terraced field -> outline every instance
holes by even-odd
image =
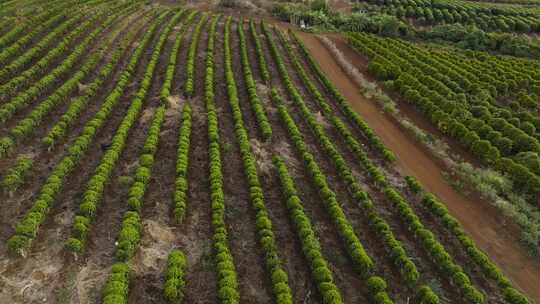
[[[18,1],[0,1],[0,126],[0,206],[0,303],[251,303],[533,303],[538,300],[538,286],[529,286],[500,271],[498,263],[485,254],[436,196],[426,191],[414,177],[402,175],[395,165],[401,156],[392,152],[331,81],[296,33],[253,19],[138,1],[24,0],[24,10]]]

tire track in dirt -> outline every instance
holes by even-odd
[[[363,97],[356,86],[341,69],[332,56],[314,35],[298,32],[301,39],[330,79],[358,113],[359,113],[381,138],[385,145],[397,155],[396,168],[404,175],[413,175],[425,186],[426,190],[434,193],[445,202],[451,214],[461,222],[466,232],[474,239],[477,244],[503,271],[513,283],[535,301],[540,301],[540,265],[534,258],[529,256],[525,249],[520,245],[519,236],[512,230],[502,225],[497,211],[486,202],[480,199],[471,199],[460,194],[447,183],[442,174],[446,169],[434,160],[426,150],[387,116],[379,111],[378,107]],[[357,54],[351,55],[350,49],[347,53],[351,62],[357,64],[363,60],[361,56]],[[348,48],[341,37],[340,48]],[[330,37],[336,42],[336,37]]]

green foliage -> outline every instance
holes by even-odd
[[[255,81],[253,77],[249,61],[243,26],[243,21],[237,24],[237,29],[239,40],[241,61],[245,83],[251,107],[255,115],[259,129],[260,129],[263,139],[268,141],[272,134],[272,129],[267,117],[263,104],[258,96]]]
[[[208,36],[206,58],[205,62],[206,70],[204,89],[204,96],[207,113],[207,118],[209,145],[209,169],[210,195],[212,210],[212,220],[215,260],[216,271],[218,275],[218,297],[222,303],[226,303],[235,304],[240,303],[239,287],[233,258],[229,248],[227,230],[224,219],[225,209],[223,186],[223,180],[220,148],[219,123],[214,98],[214,68],[215,28]]]
[[[23,157],[19,157],[16,161],[15,165],[9,169],[6,173],[2,178],[0,182],[0,188],[5,191],[14,192],[23,184],[25,179],[33,165],[33,161],[31,158]]]
[[[333,304],[343,303],[338,287],[335,285],[332,273],[328,266],[328,264],[321,251],[320,244],[314,231],[310,220],[305,213],[293,181],[284,162],[279,156],[274,156],[273,162],[280,178],[282,192],[284,196],[291,221],[293,222],[296,229],[297,235],[301,242],[304,255],[309,262],[311,272],[317,284],[319,291],[324,299],[325,303],[335,303]]]
[[[152,53],[141,82],[137,93],[131,102],[123,118],[112,139],[111,144],[105,152],[88,183],[79,207],[79,215],[87,218],[91,223],[102,199],[105,186],[125,146],[129,132],[138,117],[149,89],[162,48],[171,30],[179,21],[185,11],[178,11],[169,21],[161,32]],[[125,227],[131,225],[131,221],[124,218],[122,231],[119,236],[119,245],[116,257],[121,260],[126,260],[130,258],[139,239],[137,227]],[[157,146],[157,140],[165,109],[163,105],[156,109],[152,124],[148,132],[148,136],[143,147],[143,153],[154,153]],[[130,187],[128,200],[129,206],[139,211],[148,178],[139,169],[135,177],[135,183]],[[79,235],[74,228],[71,236],[80,240],[84,250],[87,234]]]
[[[273,289],[275,299],[279,299],[280,303],[293,303],[293,297],[288,282],[288,276],[283,267],[275,241],[271,220],[268,216],[268,211],[265,205],[262,187],[258,177],[255,158],[252,152],[247,131],[245,127],[239,102],[237,91],[237,87],[232,66],[232,60],[230,44],[230,37],[231,17],[229,17],[225,25],[224,42],[225,80],[226,78],[228,100],[232,111],[234,123],[235,134],[238,141],[243,164],[244,172],[249,188],[251,204],[256,213],[257,230],[259,237],[259,242],[265,253],[266,270],[271,274]],[[252,78],[243,36],[243,31],[240,27],[241,25],[237,24],[241,50],[245,78],[249,88],[249,82],[254,93],[255,87],[254,82]],[[265,138],[269,138],[271,134],[271,128],[264,132],[266,125],[269,129],[270,126],[259,100],[251,100],[252,106],[254,110],[263,134],[266,134]],[[250,94],[250,98],[254,98],[259,99],[256,95]],[[257,110],[261,111],[257,115]]]
[[[208,19],[208,14],[204,13],[201,17],[194,30],[191,37],[191,42],[188,51],[188,56],[186,66],[186,80],[184,86],[184,93],[187,97],[191,97],[194,92],[194,84],[195,62],[195,56],[197,55],[198,43],[200,35],[202,28],[206,23]]]
[[[519,90],[530,90],[530,84],[535,81],[529,75],[537,75],[533,71],[537,64],[532,61],[514,58],[499,58],[485,53],[468,51],[462,54],[456,51],[435,50],[431,51],[401,40],[376,37],[372,35],[355,33],[349,35],[349,45],[370,58],[369,70],[382,80],[391,79],[395,90],[402,94],[408,102],[412,103],[431,120],[436,127],[444,133],[455,137],[486,165],[496,168],[509,175],[517,187],[531,197],[540,196],[540,177],[529,169],[505,158],[522,152],[540,152],[540,141],[528,133],[535,132],[534,118],[530,115],[522,115],[518,106],[510,104],[508,109],[500,106],[495,100]]]
[[[171,303],[177,304],[182,303],[184,295],[185,281],[184,282],[185,270],[187,265],[187,261],[185,256],[183,252],[179,250],[172,250],[168,257],[167,266],[165,273],[164,294],[165,298]]]

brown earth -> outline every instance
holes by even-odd
[[[500,222],[501,215],[486,201],[479,199],[472,199],[457,192],[445,179],[443,175],[445,168],[431,157],[430,153],[415,140],[402,130],[392,119],[381,112],[375,104],[365,99],[353,82],[340,67],[333,57],[315,35],[306,33],[299,33],[300,37],[316,59],[329,78],[354,108],[382,139],[385,145],[397,155],[396,167],[401,173],[412,175],[419,179],[428,191],[433,192],[445,202],[451,214],[459,220],[468,234],[472,237],[480,248],[485,251],[515,285],[522,290],[534,301],[540,301],[540,265],[534,258],[529,256],[526,250],[520,245],[519,236],[513,229],[509,229]],[[338,46],[351,62],[359,65],[366,60],[348,48],[341,37],[341,42]]]

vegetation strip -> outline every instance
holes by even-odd
[[[0,100],[7,100],[9,104],[20,100],[28,102],[38,94],[49,88],[54,84],[59,81],[60,76],[64,75],[80,58],[83,52],[90,47],[100,33],[113,23],[118,16],[122,14],[126,14],[134,8],[124,4],[120,6],[114,7],[117,11],[113,13],[101,11],[93,15],[68,34],[64,39],[37,62],[23,71],[11,77],[7,83],[0,85]],[[12,109],[3,105],[0,109],[0,113]],[[62,61],[50,71],[51,66],[58,60]],[[11,113],[1,114],[1,121],[5,121],[4,115]],[[38,81],[34,82],[31,80],[41,77]],[[80,40],[86,32],[85,39]],[[33,84],[28,88],[26,87],[30,84]],[[47,71],[47,75],[42,75]]]
[[[140,239],[141,222],[140,213],[144,199],[144,195],[151,177],[153,163],[159,140],[159,135],[164,118],[165,110],[164,104],[156,108],[138,163],[135,173],[134,183],[130,187],[127,200],[128,210],[124,214],[120,231],[117,238],[118,245],[115,250],[115,256],[117,261],[113,266],[113,270],[109,275],[103,289],[103,304],[127,303],[129,291],[129,286],[130,272],[129,263],[138,247]],[[81,226],[80,230],[74,226],[78,233],[85,234],[88,223],[88,218],[79,216],[75,220],[76,225]],[[118,275],[116,269],[121,269],[123,275]],[[68,246],[73,245],[68,243]]]
[[[212,219],[214,259],[218,280],[218,297],[221,303],[225,304],[236,304],[240,303],[240,296],[236,269],[229,245],[227,227],[225,223],[225,205],[223,187],[223,178],[221,158],[221,152],[219,133],[219,123],[214,98],[214,73],[215,25],[208,36],[207,49],[205,64],[204,97],[207,115],[209,146],[209,168],[210,196],[212,212],[211,215]]]
[[[312,275],[322,296],[324,303],[338,304],[343,302],[340,291],[334,282],[333,274],[329,267],[327,262],[322,253],[320,243],[314,231],[310,220],[304,211],[301,201],[295,188],[294,182],[289,173],[285,162],[278,156],[274,156],[273,162],[278,173],[281,184],[281,188],[285,199],[290,218],[296,229],[297,235],[302,244],[302,250],[305,257],[309,263]]]
[[[453,217],[448,211],[444,204],[433,194],[425,191],[418,181],[412,175],[405,178],[409,188],[415,193],[419,195],[423,204],[434,216],[438,218],[445,227],[453,234],[454,234],[472,260],[476,263],[487,277],[496,281],[498,285],[502,288],[504,297],[507,302],[513,304],[524,304],[529,303],[528,299],[520,292],[512,286],[510,280],[506,278],[499,268],[491,261],[489,257],[476,246],[474,242],[465,232],[458,220]]]
[[[471,283],[469,278],[446,251],[442,245],[438,242],[432,232],[425,228],[419,219],[403,197],[396,191],[388,185],[384,174],[367,156],[359,144],[342,124],[336,124],[335,126],[345,138],[346,143],[353,151],[356,156],[368,171],[368,176],[372,179],[375,184],[383,185],[383,192],[392,203],[396,204],[401,214],[401,218],[406,218],[405,222],[420,240],[428,253],[437,263],[439,267],[449,275],[453,283],[459,288],[461,293],[469,303],[483,303],[484,297]],[[304,103],[298,92],[295,92],[293,96],[294,103],[299,107],[303,117],[308,123],[311,129],[319,139],[322,147],[330,158],[338,170],[339,175],[344,179],[352,190],[353,195],[360,205],[367,201],[369,206],[370,201],[368,195],[360,188],[346,162],[332,142],[322,127],[316,120],[314,116]],[[406,271],[410,269],[405,267]]]
[[[246,43],[243,26],[243,19],[237,25],[237,30],[239,38],[241,61],[242,68],[249,99],[251,107],[255,115],[259,129],[260,129],[263,139],[268,140],[272,134],[272,129],[267,117],[264,107],[257,93],[256,85],[249,62]]]
[[[311,67],[317,78],[330,93],[345,115],[362,133],[362,135],[366,137],[370,144],[380,153],[381,153],[386,160],[391,162],[395,160],[395,155],[388,149],[384,145],[382,141],[373,130],[350,105],[349,103],[341,94],[330,81],[322,71],[317,63],[298,37],[293,31],[289,31],[292,35],[295,41],[300,48],[301,53],[308,62],[310,67]],[[324,113],[331,113],[331,108],[321,103]]]
[[[267,207],[265,206],[264,195],[257,171],[255,159],[252,152],[248,135],[245,127],[239,102],[236,84],[232,67],[232,61],[230,45],[230,29],[231,17],[229,17],[225,23],[224,44],[225,77],[226,81],[228,97],[234,121],[234,128],[239,147],[244,169],[244,174],[248,183],[251,204],[256,214],[256,219],[257,233],[259,237],[259,242],[265,253],[264,255],[266,264],[267,271],[269,272],[273,287],[273,293],[277,303],[293,303],[293,298],[289,285],[287,272],[285,271],[280,258],[272,227],[272,222],[268,215]]]
[[[0,138],[0,158],[5,156],[18,141],[26,137],[38,127],[49,112],[67,99],[67,96],[77,89],[84,78],[93,72],[101,60],[106,57],[109,46],[113,39],[120,31],[119,28],[108,35],[104,43],[105,47],[89,56],[80,68],[72,77],[68,79],[50,95],[41,102],[12,128],[8,132],[7,136]],[[88,86],[85,96],[89,97],[94,95],[99,87],[105,80],[102,76],[108,76],[123,52],[125,46],[131,39],[134,34],[128,34],[121,44],[125,45],[116,49],[113,53],[110,60],[101,70],[96,79]],[[79,103],[71,103],[70,107]]]
[[[15,234],[8,240],[7,245],[11,252],[25,256],[27,251],[30,247],[38,232],[39,227],[46,217],[55,202],[56,197],[61,191],[66,178],[77,166],[93,142],[97,133],[101,126],[105,123],[113,108],[117,104],[133,74],[143,52],[158,25],[166,17],[166,12],[156,19],[154,23],[145,34],[141,42],[132,55],[128,64],[117,82],[115,87],[112,92],[108,95],[98,111],[90,121],[86,123],[82,131],[71,146],[67,148],[67,153],[54,168],[41,187],[32,206],[15,227]]]
[[[45,91],[52,88],[55,84],[59,82],[61,77],[68,71],[73,68],[76,63],[89,48],[92,42],[110,25],[123,13],[117,13],[109,17],[99,26],[86,36],[86,37],[63,62],[41,79],[26,90],[18,94],[6,103],[0,106],[0,122],[5,122],[12,117],[20,110],[27,107],[34,99]],[[5,85],[7,85],[10,91],[18,86],[17,85],[11,86],[11,82]]]
[[[204,13],[200,19],[193,32],[191,41],[188,52],[188,58],[186,66],[186,79],[184,87],[184,93],[187,97],[191,97],[193,95],[194,87],[195,59],[198,48],[198,44],[200,33],[203,27],[206,23],[208,18],[208,14]]]
[[[182,303],[184,296],[184,290],[186,283],[184,278],[187,264],[186,258],[183,252],[179,250],[172,250],[168,257],[167,263],[167,267],[165,273],[164,296],[170,303],[175,304]]]
[[[103,66],[96,78],[90,83],[86,87],[83,94],[71,99],[68,107],[66,110],[52,127],[51,126],[45,136],[41,139],[41,143],[49,149],[53,147],[55,143],[65,136],[69,130],[77,120],[82,112],[86,109],[89,103],[98,93],[106,81],[110,80],[122,56],[124,55],[130,44],[122,44],[119,48],[115,50],[109,62]],[[127,43],[132,39],[128,37],[136,34],[134,32],[130,32],[125,40]],[[159,11],[155,11],[153,14],[157,15]]]
[[[78,217],[73,226],[72,236],[66,242],[66,248],[75,253],[82,253],[85,248],[88,232],[91,224],[95,216],[103,195],[104,188],[123,151],[130,130],[137,119],[149,90],[159,58],[160,53],[171,30],[179,21],[185,11],[178,11],[171,19],[160,33],[159,38],[153,50],[142,80],[134,99],[132,100],[122,121],[111,140],[111,144],[102,157],[93,175],[88,182],[80,204],[79,205]]]

